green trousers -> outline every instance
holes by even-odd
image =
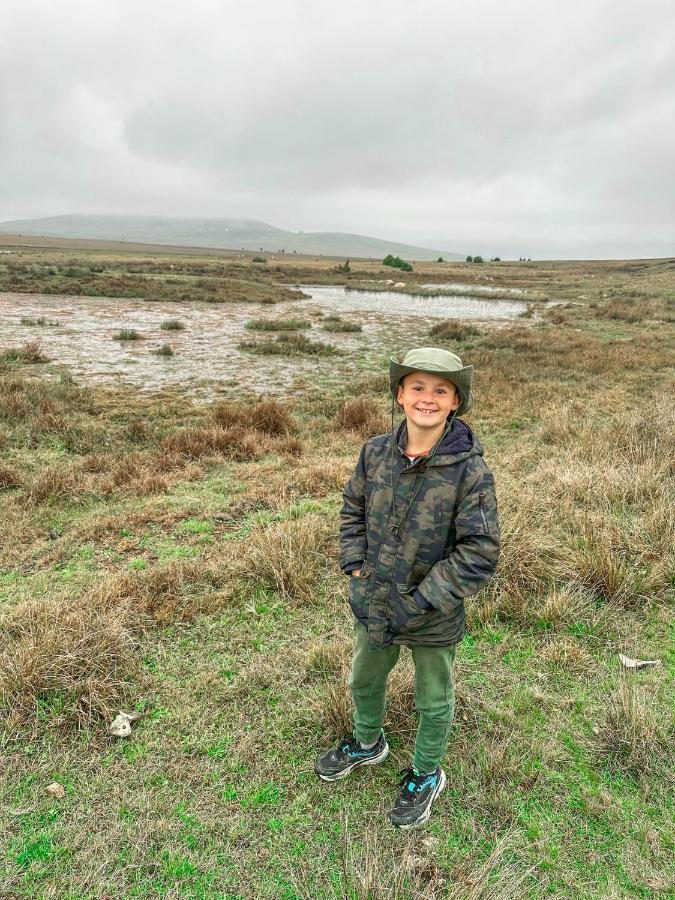
[[[444,647],[411,647],[415,668],[415,707],[420,717],[416,738],[413,766],[421,772],[433,772],[445,753],[454,712],[454,694],[453,665],[456,653],[456,644]],[[399,644],[376,650],[368,650],[367,629],[355,619],[355,647],[349,683],[355,706],[353,719],[355,737],[362,743],[369,744],[376,740],[382,730],[386,707],[386,691],[388,675],[398,660],[401,648]]]

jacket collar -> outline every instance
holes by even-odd
[[[468,452],[473,449],[475,441],[473,433],[468,425],[462,420],[456,418],[453,422],[452,429],[446,434],[436,450],[435,456]],[[405,418],[399,426],[396,433],[397,444],[402,455],[404,454],[407,436],[407,423]]]

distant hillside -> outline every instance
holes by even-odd
[[[88,239],[96,239],[254,251],[296,253],[356,258],[381,258],[390,253],[412,260],[434,260],[439,256],[452,260],[464,259],[463,255],[447,251],[419,247],[356,234],[332,232],[290,232],[253,219],[221,218],[193,218],[101,215],[63,215],[45,218],[8,221],[0,224],[0,232],[5,233]]]

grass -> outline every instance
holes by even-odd
[[[340,333],[354,333],[362,331],[362,326],[358,323],[353,322],[343,319],[339,316],[335,315],[328,315],[323,319],[322,330],[329,332]]]
[[[173,331],[184,330],[186,326],[181,320],[175,319],[169,319],[161,322],[160,326],[162,330]]]
[[[176,354],[175,353],[172,346],[168,343],[164,343],[152,352],[156,355],[169,358],[172,357]]]
[[[124,342],[136,341],[142,339],[142,336],[136,329],[125,328],[121,329],[113,335],[113,339]]]
[[[302,356],[312,356],[327,357],[336,355],[338,351],[333,345],[312,340],[301,334],[292,333],[288,334],[282,333],[273,340],[240,341],[237,347],[261,355]]]
[[[336,560],[341,490],[365,438],[387,430],[389,407],[381,346],[343,355],[337,387],[323,381],[319,371],[272,396],[191,401],[179,386],[146,393],[63,378],[29,354],[5,364],[0,374],[0,699],[2,871],[0,893],[14,896],[357,897],[662,897],[672,891],[672,573],[674,568],[672,358],[672,268],[655,262],[499,264],[500,284],[539,291],[568,303],[558,324],[546,316],[472,334],[465,360],[475,366],[475,407],[467,420],[480,438],[497,484],[504,552],[494,582],[467,603],[469,632],[457,650],[455,720],[444,765],[449,782],[426,828],[403,836],[388,830],[385,817],[397,790],[397,770],[409,763],[416,725],[412,661],[405,649],[391,679],[386,728],[392,751],[386,763],[330,787],[314,778],[313,759],[350,727],[349,675],[351,631],[347,586]],[[113,290],[123,263],[95,253],[34,250],[15,274],[46,284],[95,278]],[[248,261],[127,254],[124,271],[147,278],[249,279]],[[330,264],[269,260],[266,275],[294,283],[353,277],[329,272]],[[428,320],[399,331],[391,318],[391,355],[430,340]],[[120,708],[144,711],[127,740],[108,737],[105,727]],[[409,278],[460,280],[461,265],[420,264]],[[662,663],[633,673],[620,671],[617,652]],[[379,263],[351,262],[354,280],[378,277]],[[65,787],[62,800],[45,792],[54,780]],[[610,315],[612,305],[629,301],[625,318]],[[497,268],[485,263],[480,272],[496,278]]]
[[[248,330],[277,332],[296,331],[303,329],[311,328],[311,324],[308,320],[292,318],[284,318],[275,319],[258,318],[249,320],[244,324]]]

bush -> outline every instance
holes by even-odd
[[[162,330],[171,331],[184,330],[186,326],[184,323],[179,320],[175,319],[169,319],[162,322],[160,326]]]
[[[263,257],[258,256],[254,256],[252,260],[253,263],[260,263],[265,264],[267,263],[267,259]]]
[[[403,271],[407,271],[408,272],[413,271],[413,266],[399,257],[388,254],[383,260],[383,265],[398,268]]]

